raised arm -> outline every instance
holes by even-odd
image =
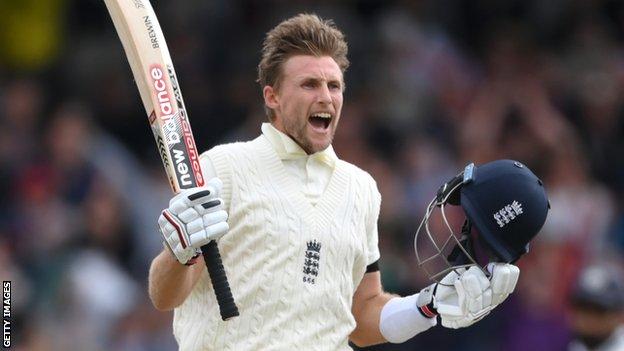
[[[205,269],[203,263],[203,257],[200,255],[197,259],[198,264],[188,266],[180,264],[172,254],[165,249],[157,256],[153,260],[150,267],[149,276],[149,295],[155,308],[162,311],[169,311],[182,304],[188,296],[199,279],[200,275]]]
[[[185,189],[170,200],[169,207],[162,212],[158,220],[158,224],[163,237],[166,249],[157,256],[152,262],[149,275],[149,294],[155,307],[160,310],[170,310],[182,304],[188,296],[197,282],[204,266],[195,264],[203,261],[200,248],[213,240],[217,240],[229,230],[227,213],[223,208],[223,201],[219,196],[222,184],[219,178],[211,178],[205,187]]]

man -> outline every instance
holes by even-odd
[[[603,263],[599,263],[588,266],[582,270],[573,289],[570,304],[569,326],[573,337],[568,349],[570,351],[611,351],[624,350],[624,277],[618,268]]]
[[[207,179],[212,178],[206,187],[186,190],[174,197],[158,220],[167,248],[154,259],[150,271],[150,297],[159,310],[174,310],[174,332],[181,350],[347,350],[349,340],[360,346],[387,342],[402,342],[435,325],[439,311],[443,325],[455,328],[467,326],[480,319],[513,290],[519,273],[516,267],[504,263],[491,280],[477,266],[450,272],[440,285],[434,283],[426,292],[402,298],[383,291],[377,262],[379,258],[377,223],[381,199],[375,182],[369,174],[337,157],[331,146],[340,119],[345,85],[343,75],[349,64],[344,36],[332,23],[304,13],[282,22],[266,35],[258,74],[269,122],[262,125],[262,135],[251,141],[218,146],[203,154],[200,160]],[[202,245],[217,238],[234,296],[240,310],[240,316],[226,322],[221,321],[210,282],[198,251]],[[499,287],[493,302],[491,285]]]

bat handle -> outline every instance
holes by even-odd
[[[202,247],[202,252],[216,296],[220,311],[221,316],[224,321],[239,315],[239,312],[232,295],[225,271],[222,262],[219,250],[216,241],[213,240]]]

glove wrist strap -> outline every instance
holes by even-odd
[[[185,263],[185,266],[191,266],[198,262],[197,261],[202,251],[196,250],[196,254],[187,261],[187,263]]]
[[[437,310],[434,306],[435,293],[437,288],[437,284],[433,284],[423,289],[419,294],[416,304],[421,315],[427,318],[435,318],[438,314]]]
[[[419,306],[418,310],[421,314],[422,315],[427,318],[434,318],[438,315],[437,311],[433,306],[433,302],[423,306]]]
[[[162,243],[164,248],[170,253],[173,258],[181,264],[185,265],[186,266],[191,266],[195,264],[202,252],[198,249],[195,250],[195,255],[189,259],[186,263],[181,263],[171,248],[169,244],[165,239]]]

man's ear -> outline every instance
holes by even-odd
[[[272,109],[276,109],[279,105],[279,99],[277,91],[274,87],[268,85],[263,88],[263,93],[264,101],[266,106]]]

